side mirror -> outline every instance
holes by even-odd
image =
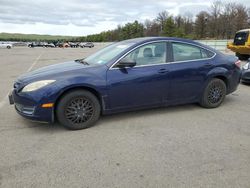
[[[132,60],[123,59],[119,61],[119,62],[115,65],[119,68],[134,67],[136,64],[136,62]]]

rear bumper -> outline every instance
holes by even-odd
[[[234,70],[232,74],[228,79],[227,94],[234,93],[232,92],[236,91],[240,82],[242,73],[241,69],[238,69],[238,68]]]
[[[33,121],[36,121],[50,123],[54,121],[54,112],[53,108],[42,108],[42,103],[38,100],[39,101],[34,100],[31,96],[23,94],[21,95],[14,90],[9,94],[9,102],[10,104],[15,106],[15,111],[16,109],[17,113],[23,117],[24,117]]]

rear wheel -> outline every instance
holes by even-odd
[[[226,95],[226,85],[224,81],[220,79],[214,78],[208,83],[203,93],[203,95],[201,99],[200,105],[206,108],[215,108],[219,106],[223,101]]]
[[[7,46],[7,49],[11,49],[11,46]]]
[[[95,95],[94,95],[88,91],[84,90],[76,90],[69,93],[62,97],[57,106],[56,112],[58,120],[64,127],[74,130],[83,129],[90,127],[99,119],[100,113],[100,104],[98,100]]]

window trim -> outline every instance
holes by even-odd
[[[216,52],[212,51],[209,49],[199,45],[193,44],[187,42],[177,41],[172,40],[168,41],[170,42],[170,50],[171,54],[170,58],[171,56],[171,61],[168,63],[178,63],[191,62],[205,60],[213,59],[217,54]],[[175,61],[174,60],[173,43],[179,43],[186,44],[200,48],[201,48],[210,52],[214,54],[213,56],[206,58],[195,59],[191,60]]]
[[[188,62],[192,62],[206,60],[213,59],[217,54],[217,53],[205,47],[201,46],[197,44],[195,44],[188,42],[180,41],[176,41],[169,39],[165,39],[167,40],[158,40],[154,41],[146,42],[135,47],[130,50],[124,54],[119,58],[110,66],[108,70],[116,70],[121,68],[115,67],[115,66],[119,61],[131,52],[142,46],[153,43],[164,42],[166,43],[166,51],[167,49],[166,58],[166,62],[164,63],[155,64],[143,65],[132,67],[135,68],[140,67],[155,66],[167,64],[183,63]],[[199,59],[182,61],[173,61],[173,53],[172,44],[173,42],[186,44],[195,46],[209,51],[214,54],[212,57]]]
[[[164,42],[166,46],[166,50],[167,50],[165,61],[164,63],[153,64],[143,65],[139,65],[132,68],[143,67],[147,66],[160,65],[167,64],[169,62],[170,58],[169,59],[168,54],[169,44],[168,46],[169,41],[167,40],[160,40],[156,41],[152,41],[141,44],[135,47],[127,52],[115,61],[109,69],[110,70],[117,69],[121,69],[117,67],[114,66],[118,63],[120,63],[118,62],[130,53],[139,48],[143,46],[145,46],[149,44],[157,43],[161,43]]]

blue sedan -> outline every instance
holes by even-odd
[[[32,120],[47,122],[53,122],[57,120],[68,129],[82,129],[92,126],[99,118],[101,114],[108,114],[133,110],[156,107],[190,103],[197,103],[206,108],[214,108],[219,106],[223,101],[226,95],[235,91],[239,83],[241,74],[240,61],[234,56],[225,55],[218,51],[202,44],[189,40],[175,38],[155,37],[148,38],[137,38],[114,43],[106,47],[84,59],[80,59],[73,61],[48,66],[25,74],[19,77],[14,84],[14,88],[9,96],[10,104],[14,104],[16,110],[20,115]]]

